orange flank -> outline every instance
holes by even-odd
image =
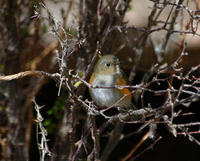
[[[122,86],[127,85],[126,81],[121,77],[118,79],[117,85]],[[129,89],[125,88],[122,88],[124,89],[120,90],[124,96],[126,94],[127,94],[129,98],[129,95],[131,98],[131,93]]]
[[[94,74],[93,72],[89,80],[89,83],[92,84],[94,79]]]

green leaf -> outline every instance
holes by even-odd
[[[62,7],[60,11],[62,16],[63,14],[64,16],[65,11]]]
[[[0,108],[0,112],[3,111],[3,107],[1,105]]]
[[[131,5],[129,5],[127,9],[127,11],[132,11],[132,9],[133,9]]]
[[[4,64],[0,64],[0,71],[3,71],[4,69]]]
[[[33,1],[32,2],[32,6],[38,6],[38,2],[35,0]]]
[[[45,23],[42,27],[42,32],[45,33],[48,31],[48,27]]]
[[[49,125],[53,122],[49,119],[46,119],[44,122],[44,126],[51,126]]]
[[[19,31],[20,34],[24,36],[29,35],[29,31],[28,28],[21,28]]]

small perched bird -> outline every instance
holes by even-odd
[[[112,55],[103,55],[98,61],[94,69],[94,71],[90,78],[89,82],[91,85],[98,86],[104,86],[107,88],[91,88],[89,89],[91,97],[96,104],[97,105],[101,108],[109,107],[113,106],[122,108],[125,107],[129,107],[132,105],[131,102],[132,98],[130,90],[126,88],[110,88],[116,85],[121,85],[119,86],[127,85],[127,81],[124,78],[123,72],[121,70],[119,65],[120,63],[118,58]]]

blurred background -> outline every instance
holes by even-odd
[[[92,72],[87,72],[88,67],[97,51],[103,54],[112,54],[117,56],[120,60],[122,69],[124,70],[131,85],[136,85],[143,81],[148,82],[152,77],[154,73],[153,67],[158,66],[163,68],[172,65],[178,58],[178,67],[182,68],[182,75],[186,73],[193,67],[200,64],[200,30],[199,26],[200,12],[200,0],[187,0],[171,1],[161,0],[157,1],[145,0],[47,0],[43,1],[28,0],[20,1],[4,0],[0,2],[0,75],[8,75],[18,73],[24,71],[32,71],[39,70],[51,73],[60,72],[59,59],[59,53],[66,47],[66,57],[67,67],[71,69],[87,80]],[[44,119],[43,124],[47,130],[49,150],[52,152],[52,156],[45,159],[59,161],[72,159],[74,155],[74,151],[70,138],[71,133],[64,128],[71,126],[71,113],[70,108],[72,104],[69,100],[69,94],[65,89],[61,90],[60,96],[58,96],[59,84],[52,80],[38,76],[30,76],[6,82],[0,81],[0,161],[34,161],[39,160],[40,154],[38,148],[37,133],[37,115],[32,101],[34,97],[39,106],[44,106],[40,111]],[[182,135],[175,137],[169,132],[165,125],[158,125],[157,134],[163,138],[152,148],[143,154],[142,152],[148,147],[153,144],[155,140],[149,139],[142,144],[133,156],[139,156],[134,160],[141,161],[149,161],[147,160],[164,161],[198,161],[200,148],[192,139]],[[120,160],[130,152],[132,148],[136,145],[148,129],[122,140],[106,160],[113,161]],[[175,123],[200,122],[200,101],[196,100],[187,106],[183,106],[177,107],[177,111],[181,110],[186,113],[193,113],[190,115],[174,119]],[[75,142],[77,143],[84,132],[83,127],[85,123],[85,111],[81,108],[79,108],[76,127]],[[151,104],[155,109],[164,103],[165,97],[156,97],[150,93],[146,93],[144,101],[145,107]],[[74,91],[85,99],[91,99],[83,84]],[[125,126],[123,133],[127,135],[139,128],[142,124],[131,124]],[[76,160],[87,160],[83,148]],[[152,89],[166,89],[166,84],[160,85],[152,85]],[[106,135],[101,138],[101,146],[106,147]],[[191,128],[192,131],[200,131],[200,125]],[[137,102],[137,98],[133,99],[138,108],[141,108],[141,104]],[[197,140],[200,140],[200,134],[193,134]],[[178,86],[182,83],[177,79],[174,86]],[[92,149],[90,140],[88,143],[88,150]],[[172,69],[163,74],[173,74]],[[195,71],[195,76],[199,77],[199,71]],[[97,121],[101,122],[104,118],[98,118]],[[183,52],[188,54],[180,57]],[[63,43],[61,40],[67,40]]]

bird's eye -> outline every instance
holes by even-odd
[[[112,65],[109,63],[104,64],[107,66],[105,67],[110,67]]]

